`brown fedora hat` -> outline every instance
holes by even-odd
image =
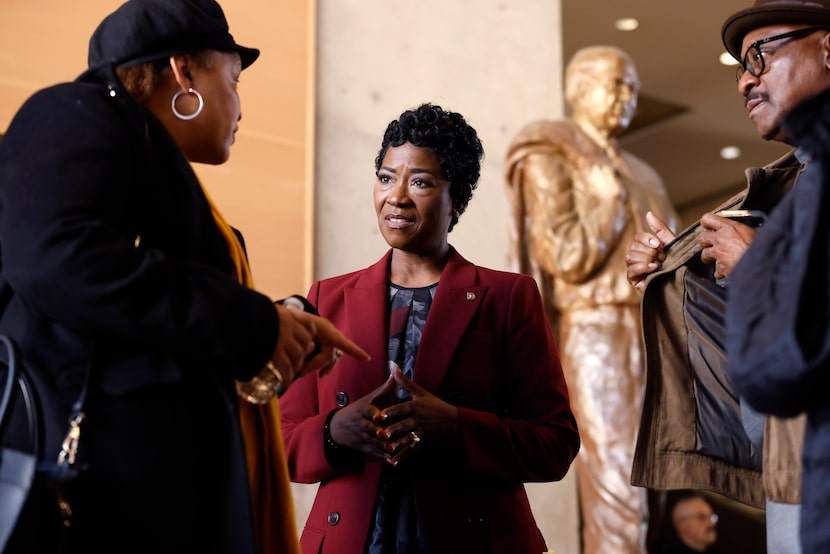
[[[802,24],[814,26],[827,26],[830,30],[830,0],[756,0],[752,7],[739,11],[728,18],[722,28],[722,40],[728,52],[735,58],[740,60],[742,41],[747,33],[758,28],[771,25],[786,24]]]

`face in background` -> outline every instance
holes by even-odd
[[[828,31],[818,30],[802,38],[787,38],[760,46],[765,66],[763,73],[757,77],[745,71],[738,83],[739,92],[744,96],[749,118],[755,125],[762,139],[788,142],[788,138],[781,127],[782,118],[800,102],[830,87],[830,60],[828,56]],[[750,31],[743,39],[741,52],[742,58],[752,43],[773,36],[808,27],[808,25],[773,25]]]
[[[446,253],[448,231],[452,214],[453,204],[450,195],[450,182],[446,180],[436,153],[431,148],[414,146],[407,141],[399,146],[388,148],[381,162],[374,188],[374,200],[380,231],[389,246],[402,251],[438,259]]]
[[[593,54],[591,58],[576,60],[576,64],[568,76],[569,82],[569,100],[574,112],[574,119],[584,121],[596,129],[608,135],[617,135],[629,126],[636,110],[639,90],[639,79],[633,64],[624,56],[611,49],[602,49]]]
[[[672,520],[678,536],[684,544],[693,550],[703,552],[717,541],[716,523],[717,518],[708,502],[701,498],[691,498],[687,500],[680,500],[675,506],[672,512]]]
[[[215,51],[209,53],[205,63],[194,63],[190,72],[193,88],[201,94],[204,100],[203,112],[193,120],[181,122],[175,134],[178,134],[177,140],[189,161],[216,165],[221,164],[228,160],[241,115],[241,106],[237,88],[241,71],[241,62],[239,54]],[[182,94],[177,104],[177,109],[184,114],[193,113],[197,108],[197,102],[194,96]]]

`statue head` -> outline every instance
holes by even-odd
[[[577,51],[568,63],[565,74],[565,98],[573,113],[573,119],[581,125],[588,125],[605,135],[615,135],[625,130],[630,124],[636,109],[640,83],[634,64],[629,55],[617,47],[609,46],[590,46]]]

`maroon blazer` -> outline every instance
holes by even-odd
[[[432,449],[426,439],[406,462],[413,465],[415,495],[430,553],[486,552],[539,554],[547,549],[530,509],[523,482],[556,481],[564,477],[579,448],[579,439],[556,349],[535,280],[528,276],[480,268],[468,262],[454,250],[443,272],[427,320],[414,367],[414,382],[459,408],[462,433],[457,445]],[[365,270],[313,283],[308,296],[319,312],[373,356],[369,363],[344,356],[329,375],[299,378],[281,399],[282,426],[292,481],[304,483],[322,482],[301,538],[303,553],[363,554],[383,463],[368,458],[347,472],[329,466],[324,453],[323,427],[328,412],[372,392],[388,378],[387,355],[388,270],[391,252]]]

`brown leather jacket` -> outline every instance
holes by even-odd
[[[725,333],[723,329],[725,290],[714,284],[710,267],[700,263],[699,226],[698,222],[680,233],[666,249],[667,257],[660,270],[649,277],[643,297],[642,316],[646,357],[647,387],[632,474],[632,484],[657,489],[687,488],[710,490],[762,509],[766,500],[794,504],[800,502],[801,456],[804,427],[803,417],[786,420],[770,417],[766,418],[763,453],[754,451],[741,423],[739,400],[726,374]],[[765,167],[747,169],[748,188],[717,208],[759,209],[768,213],[794,183],[802,167],[792,152]]]

